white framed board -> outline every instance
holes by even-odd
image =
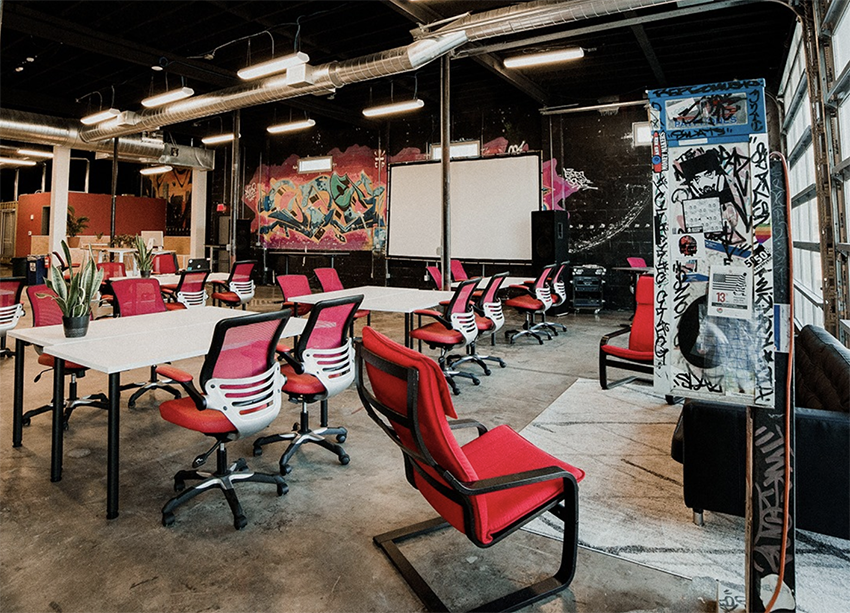
[[[468,160],[453,160],[450,167],[451,257],[459,259],[486,260],[531,260],[531,212],[540,210],[542,194],[541,159],[537,153]],[[440,257],[442,204],[442,174],[440,161],[390,165],[388,177],[389,192],[388,205],[388,256],[393,257],[418,257],[436,259]]]

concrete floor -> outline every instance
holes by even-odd
[[[157,403],[171,397],[163,391],[145,395],[131,411],[124,406],[121,421],[120,517],[105,520],[106,413],[98,409],[80,408],[74,413],[65,440],[64,476],[58,484],[49,482],[50,414],[35,417],[20,448],[11,448],[13,360],[0,360],[0,609],[5,612],[262,611],[420,611],[425,609],[371,539],[375,535],[435,516],[433,510],[405,481],[399,454],[365,413],[353,388],[331,400],[331,424],[347,427],[350,464],[342,467],[333,454],[310,444],[293,458],[288,494],[278,499],[272,487],[248,483],[237,489],[250,524],[242,531],[233,530],[231,514],[220,492],[208,492],[177,509],[173,528],[160,525],[160,508],[172,494],[172,477],[210,444],[206,438],[167,423],[158,416]],[[509,363],[476,386],[460,379],[461,395],[454,397],[458,414],[494,426],[505,422],[519,431],[579,377],[596,378],[598,339],[627,319],[628,313],[581,314],[557,317],[569,330],[542,346],[527,338],[508,346],[501,335],[495,348],[483,343],[481,350],[502,356]],[[521,531],[492,548],[477,549],[456,532],[444,531],[405,547],[415,564],[453,611],[485,602],[555,569],[560,543]],[[569,589],[526,610],[553,612],[678,611],[714,611],[715,584],[707,579],[692,581],[580,547],[576,576]],[[251,438],[229,444],[230,458],[245,457],[254,470],[274,472],[284,443],[268,447],[262,457],[251,457]],[[50,401],[51,376],[31,383],[38,367],[34,350],[27,350],[26,409]],[[398,340],[402,338],[402,316],[374,313],[372,326]],[[79,382],[82,395],[106,389],[106,376],[91,372]],[[288,431],[300,409],[287,402],[272,431]],[[275,288],[261,288],[255,310],[272,310]],[[197,374],[202,358],[180,362],[182,368]],[[146,379],[146,370],[124,374],[122,382]],[[509,314],[508,328],[521,323],[515,314]],[[31,326],[29,313],[19,325]]]

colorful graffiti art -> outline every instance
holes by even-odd
[[[294,169],[297,165],[298,156],[292,155],[280,166],[261,166],[247,187],[242,201],[258,214],[252,224],[252,230],[258,231],[262,245],[271,249],[382,250],[384,245],[386,222],[385,182],[378,178],[385,176],[383,164],[376,165],[375,151],[367,147],[353,146],[342,152],[336,149],[328,153],[334,159],[334,169],[331,173],[313,174],[298,174]]]
[[[189,235],[190,229],[192,182],[192,170],[183,168],[175,168],[169,172],[159,175],[151,175],[150,177],[155,197],[162,198],[167,201],[166,216],[166,230],[169,235]]]

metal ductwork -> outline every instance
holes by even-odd
[[[0,108],[0,137],[10,140],[52,146],[61,146],[79,150],[113,153],[112,139],[93,142],[84,141],[81,137],[78,121]],[[154,163],[167,163],[175,165],[210,170],[214,169],[214,151],[206,149],[166,143],[159,139],[149,138],[138,135],[122,137],[118,139],[118,151],[119,157],[129,156]]]
[[[284,75],[272,76],[257,82],[238,86],[177,102],[162,108],[137,114],[126,126],[110,122],[86,130],[79,135],[85,141],[99,141],[155,128],[197,119],[230,111],[310,94],[326,94],[346,85],[415,70],[465,43],[467,38],[463,31],[421,39],[406,46],[342,62],[333,62],[316,67],[307,67],[302,71],[289,71]]]
[[[426,25],[410,31],[415,39],[459,31],[465,31],[469,42],[547,27],[562,25],[583,20],[604,17],[676,2],[676,0],[576,0],[556,2],[549,0],[539,0],[462,17],[444,26],[432,31]]]

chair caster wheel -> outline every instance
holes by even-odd
[[[162,520],[162,525],[165,527],[170,527],[174,525],[175,519],[173,513],[163,513]]]
[[[504,362],[500,362],[500,368],[506,368],[507,364]]]
[[[135,408],[135,401],[132,401],[128,402],[128,409],[132,409]]]
[[[336,436],[336,441],[339,443],[344,443],[346,440],[347,436],[344,434],[340,434]]]
[[[25,427],[29,427],[31,424],[31,419],[29,418],[24,418],[22,421],[22,425]]]
[[[185,482],[183,481],[176,481],[175,479],[174,487],[174,491],[179,493],[185,489]]]
[[[339,456],[339,461],[341,465],[348,465],[350,462],[350,457],[346,454]]]
[[[292,469],[290,465],[286,464],[280,467],[280,474],[283,475],[287,475],[291,473]]]
[[[263,453],[262,447],[258,446],[257,446],[253,448],[253,456],[257,457],[262,455]]]
[[[66,422],[63,422],[63,429],[65,432],[69,431],[69,424],[66,420]]]
[[[278,483],[277,486],[277,494],[278,496],[282,496],[287,493],[288,493],[288,486],[284,483]]]
[[[475,386],[479,386],[480,384],[480,380],[474,378],[473,383]]]
[[[243,458],[239,458],[236,462],[234,466],[234,471],[239,472],[248,471],[248,466],[246,460]]]
[[[246,527],[248,522],[247,523],[247,518],[243,515],[239,515],[234,518],[234,527],[236,530],[240,530]]]

